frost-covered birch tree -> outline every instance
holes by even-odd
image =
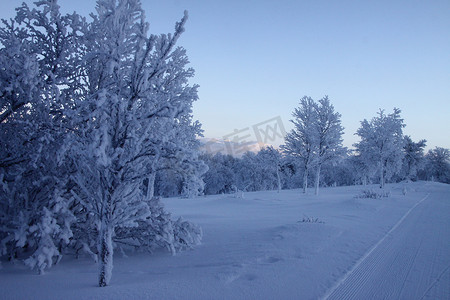
[[[257,158],[260,163],[260,168],[263,174],[267,176],[266,180],[267,182],[266,187],[272,188],[276,187],[278,192],[280,192],[282,187],[281,174],[281,161],[282,157],[280,152],[272,146],[268,146],[261,149],[257,154]],[[271,183],[275,181],[275,184]]]
[[[97,13],[85,34],[86,55],[84,67],[87,87],[86,92],[76,104],[77,115],[74,126],[77,130],[72,141],[72,156],[79,172],[73,179],[79,187],[74,196],[93,212],[97,221],[99,240],[98,248],[100,269],[99,274],[99,285],[104,286],[109,284],[113,262],[113,239],[118,229],[139,226],[139,222],[147,220],[151,213],[148,203],[144,201],[140,188],[144,179],[148,177],[148,171],[157,163],[169,141],[174,141],[183,118],[189,118],[193,101],[197,100],[197,86],[188,86],[187,79],[193,76],[193,70],[185,67],[188,62],[184,48],[174,48],[177,40],[184,30],[187,14],[176,24],[174,34],[149,35],[147,23],[139,1],[135,0],[110,0],[97,2]]]
[[[334,160],[345,154],[345,150],[342,144],[343,127],[341,125],[340,114],[335,111],[327,96],[316,102],[310,97],[305,96],[301,99],[299,108],[296,108],[293,114],[294,119],[290,121],[294,124],[294,128],[285,138],[286,144],[281,147],[285,153],[292,156],[301,162],[304,168],[303,181],[303,191],[305,194],[308,184],[308,178],[310,170],[315,167],[316,172],[315,181],[315,193],[317,196],[319,188],[321,167],[325,163]]]
[[[365,120],[361,121],[361,126],[356,133],[361,139],[359,142],[354,144],[358,155],[360,155],[364,162],[369,168],[378,170],[380,188],[384,188],[387,179],[388,180],[401,169],[402,159],[404,155],[403,151],[404,141],[402,130],[405,126],[400,116],[401,109],[394,108],[394,111],[390,114],[385,114],[384,110],[378,111],[378,116],[369,121]]]
[[[193,69],[187,67],[188,61],[185,50],[175,44],[184,30],[187,14],[177,23],[173,34],[152,35],[148,33],[149,27],[139,0],[106,0],[97,2],[97,13],[91,15],[93,21],[89,22],[75,14],[61,16],[56,0],[38,1],[32,10],[24,3],[13,21],[5,21],[0,29],[0,136],[0,252],[14,258],[21,255],[27,264],[41,272],[58,261],[66,247],[78,253],[85,252],[99,259],[99,286],[106,286],[111,278],[114,247],[146,248],[150,250],[156,246],[165,247],[172,252],[197,244],[201,237],[201,229],[185,220],[173,221],[158,199],[144,196],[142,186],[161,156],[173,165],[180,165],[191,188],[205,170],[197,158],[196,135],[200,134],[200,123],[192,121],[192,104],[197,98],[197,86],[187,82],[194,74]]]
[[[300,101],[299,107],[295,109],[292,115],[293,119],[290,121],[294,124],[294,128],[285,136],[285,144],[280,147],[287,154],[302,162],[303,168],[303,193],[306,193],[308,185],[308,175],[314,161],[314,155],[317,137],[316,124],[316,104],[312,98],[305,96]]]
[[[315,194],[318,195],[319,191],[320,178],[321,168],[323,164],[337,159],[345,154],[345,149],[342,144],[343,127],[341,125],[340,114],[334,111],[334,107],[330,102],[327,95],[324,98],[320,99],[315,107],[316,111],[316,118],[315,122],[316,130],[316,163],[315,190]]]
[[[175,181],[181,181],[182,188],[181,195],[188,197],[194,196],[203,193],[204,183],[201,177],[207,170],[207,166],[199,157],[200,141],[196,138],[202,135],[201,125],[198,121],[192,122],[192,118],[182,118],[177,124],[177,130],[173,138],[160,145],[160,148],[149,169],[149,176],[144,182],[145,196],[149,199],[153,198],[155,191],[155,181],[157,173],[172,173],[176,176]],[[170,184],[177,184],[173,182]]]

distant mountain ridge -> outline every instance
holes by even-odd
[[[233,141],[221,139],[211,138],[206,138],[204,137],[199,139],[202,145],[201,147],[201,151],[212,154],[220,153],[224,154],[228,154],[233,156],[238,157],[242,156],[246,151],[254,152],[256,153],[265,147],[272,146],[271,144],[266,144],[255,141],[245,141],[240,143]]]

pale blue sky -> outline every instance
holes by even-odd
[[[172,32],[175,22],[182,17],[184,9],[189,10],[189,19],[179,45],[185,47],[196,74],[194,81],[200,85],[199,100],[194,107],[194,116],[202,122],[206,137],[221,138],[237,129],[243,129],[272,118],[280,116],[287,130],[293,128],[290,124],[291,114],[302,96],[307,95],[317,100],[327,94],[341,117],[345,128],[344,145],[349,146],[358,140],[354,135],[362,120],[372,118],[381,107],[390,113],[394,107],[400,108],[407,127],[403,131],[415,140],[428,139],[428,149],[439,145],[450,149],[450,1],[320,1],[246,1],[142,0],[153,34]],[[63,11],[77,11],[85,15],[95,8],[95,0],[59,0]],[[11,17],[13,8],[23,1],[0,0],[2,7],[0,18]]]

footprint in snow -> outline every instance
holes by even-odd
[[[224,272],[217,274],[217,276],[216,277],[221,281],[227,284],[228,284],[234,281],[240,277],[240,273],[236,271],[232,271],[228,272]]]
[[[249,281],[253,281],[253,280],[257,279],[257,275],[249,273],[250,274],[246,274],[240,277],[242,278]]]
[[[258,259],[258,263],[261,264],[271,264],[276,263],[284,260],[283,259],[283,258],[272,256],[268,257],[266,257],[264,258]]]

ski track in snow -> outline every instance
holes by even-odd
[[[448,199],[442,199],[443,194],[429,194],[411,208],[383,238],[378,242],[321,298],[324,299],[437,299],[445,295],[445,299],[450,299],[450,261],[449,257],[450,249],[450,239],[447,231],[449,227],[448,209],[440,209],[449,205]]]

